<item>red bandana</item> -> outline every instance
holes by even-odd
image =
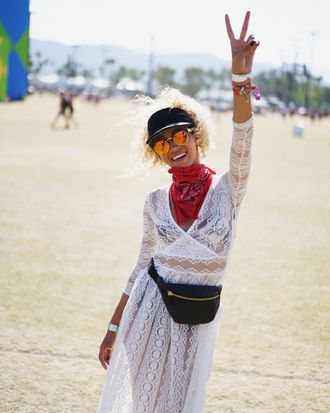
[[[196,164],[198,165],[180,168],[172,168],[167,171],[172,174],[172,184],[170,190],[171,197],[173,202],[178,224],[180,224],[189,219],[197,219],[199,211],[212,182],[212,176],[215,172],[203,164]]]

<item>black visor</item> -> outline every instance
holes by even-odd
[[[188,126],[193,127],[194,125],[193,121],[185,111],[181,109],[176,107],[172,108],[168,107],[169,108],[162,109],[156,112],[149,118],[148,123],[148,139],[146,143],[149,145],[151,145],[153,141],[159,133],[167,129],[178,126]]]

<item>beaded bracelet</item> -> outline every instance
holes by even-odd
[[[244,85],[238,85],[233,82],[232,83],[232,87],[234,94],[242,96],[245,98],[246,102],[248,102],[248,98],[247,96],[251,91],[252,89],[254,92],[254,96],[256,100],[260,100],[261,94],[260,96],[260,92],[258,88],[255,84],[253,84],[251,80],[248,81],[250,82]]]
[[[249,81],[252,77],[252,72],[245,72],[247,73],[236,74],[232,73],[232,81],[235,82],[243,82],[249,79]]]

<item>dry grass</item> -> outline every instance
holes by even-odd
[[[123,102],[106,102],[97,108],[77,101],[78,129],[53,131],[49,126],[58,105],[53,97],[31,97],[25,103],[2,104],[0,108],[0,208],[1,332],[0,344],[1,360],[0,384],[2,389],[0,412],[82,413],[95,411],[105,373],[97,362],[98,348],[109,319],[136,258],[141,232],[141,210],[146,191],[168,182],[169,176],[162,170],[149,176],[130,178],[117,177],[130,162],[126,149],[133,133],[133,126],[120,122],[127,107]],[[207,392],[205,413],[230,412],[330,412],[329,387],[329,209],[330,203],[329,122],[305,123],[305,137],[301,139],[291,137],[293,119],[284,121],[275,114],[261,118],[257,117],[253,151],[253,169],[246,198],[240,214],[238,234],[224,290],[225,315],[215,353],[213,368]],[[220,137],[216,147],[206,162],[220,173],[227,168],[231,129],[230,115],[214,114]]]

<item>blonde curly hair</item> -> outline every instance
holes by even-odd
[[[194,99],[181,93],[180,91],[174,88],[166,86],[161,92],[157,98],[153,99],[146,96],[136,96],[133,102],[141,105],[138,116],[139,122],[135,139],[135,148],[137,147],[142,155],[143,162],[151,164],[153,166],[163,166],[165,165],[158,155],[152,149],[146,142],[148,138],[147,122],[151,115],[157,111],[167,107],[174,107],[179,108],[185,111],[193,121],[195,125],[193,129],[194,136],[198,147],[200,158],[204,157],[212,139],[213,132],[214,128],[209,111]]]

